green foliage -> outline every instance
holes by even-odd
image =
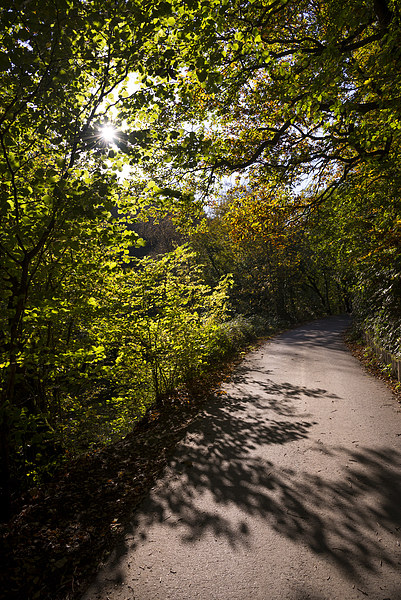
[[[112,260],[112,249],[116,253],[121,247],[107,249],[96,244],[94,237],[89,240],[82,240],[84,256],[73,265],[58,263],[58,269],[64,267],[62,286],[53,287],[51,297],[46,296],[41,288],[34,286],[26,310],[24,325],[25,343],[19,352],[15,394],[17,408],[8,407],[8,419],[12,426],[10,441],[13,477],[30,484],[44,477],[69,456],[126,435],[154,402],[159,402],[176,387],[204,373],[223,352],[218,347],[221,324],[227,316],[227,293],[231,279],[224,277],[214,289],[203,283],[200,267],[194,263],[193,256],[184,246],[156,259],[147,258],[136,260],[124,268]]]
[[[28,3],[6,1],[0,10],[0,263],[0,499],[9,505],[11,493],[47,475],[70,454],[124,435],[154,402],[160,402],[176,387],[206,371],[215,362],[249,339],[259,326],[248,316],[258,312],[264,327],[351,307],[351,297],[359,322],[394,353],[400,352],[400,147],[400,25],[399,2],[318,2],[292,0],[268,4],[227,0],[147,2],[97,0],[56,2],[32,0]],[[157,258],[132,259],[133,248],[140,243],[132,222],[142,218],[156,230],[160,215],[167,215],[173,229],[192,235],[189,247],[180,247]],[[208,196],[223,175],[242,172],[241,179],[199,228],[201,199]],[[100,126],[112,122],[117,132],[113,142],[103,139]]]
[[[401,267],[396,259],[391,267],[380,267],[380,265],[372,265],[364,270],[359,276],[355,288],[356,320],[355,327],[369,333],[379,347],[383,348],[395,356],[401,356],[401,306],[400,279]]]
[[[206,219],[192,239],[192,243],[202,261],[208,266],[206,276],[210,279],[225,272],[231,272],[235,282],[230,295],[232,304],[238,313],[262,315],[272,326],[279,327],[289,323],[324,314],[329,314],[346,309],[349,290],[348,271],[331,246],[336,231],[325,207],[325,219],[321,219],[315,214],[307,218],[305,214],[305,204],[294,202],[287,190],[281,190],[276,186],[261,185],[250,180],[249,185],[231,189],[227,196],[222,198],[213,215]]]
[[[146,258],[135,262],[133,266],[121,276],[115,288],[116,296],[108,299],[109,306],[104,308],[105,312],[101,322],[93,325],[104,331],[104,344],[114,349],[115,357],[111,368],[105,367],[119,386],[119,399],[124,389],[134,403],[140,401],[146,406],[171,391],[173,387],[191,377],[197,376],[207,367],[210,341],[227,313],[226,295],[229,284],[228,278],[223,279],[214,290],[203,283],[199,267],[193,263],[193,256],[184,246],[157,259]]]
[[[6,1],[0,9],[0,249],[0,325],[0,360],[1,370],[0,393],[0,510],[6,515],[9,507],[14,469],[21,445],[36,435],[36,417],[45,420],[50,434],[59,439],[59,426],[66,418],[63,400],[68,395],[74,398],[72,412],[77,415],[77,397],[91,388],[88,382],[100,377],[103,350],[100,342],[91,336],[91,319],[98,309],[96,295],[114,269],[122,266],[137,235],[124,231],[115,218],[116,213],[130,214],[128,187],[121,189],[117,176],[125,164],[135,165],[148,155],[148,136],[128,132],[134,122],[141,122],[144,106],[141,98],[128,90],[129,74],[141,73],[144,82],[150,75],[144,64],[157,70],[160,59],[159,35],[163,27],[172,25],[172,6],[166,2],[163,11],[160,4],[129,6],[124,2],[34,2],[26,4]],[[120,128],[112,150],[102,137],[100,126],[112,118]],[[146,105],[145,113],[150,122],[152,112]],[[30,458],[25,460],[25,471],[31,469]],[[19,439],[19,421],[25,438]]]
[[[400,89],[399,18],[399,3],[367,3],[361,0],[340,4],[335,0],[319,4],[291,1],[264,6],[258,3],[231,3],[220,13],[214,13],[215,3],[208,9],[215,21],[203,20],[203,28],[191,49],[196,56],[193,74],[189,72],[182,91],[186,119],[188,98],[193,102],[192,112],[194,123],[208,114],[209,124],[196,130],[206,162],[215,170],[245,170],[252,166],[265,174],[271,175],[278,171],[286,176],[286,183],[302,180],[308,175],[313,175],[321,191],[332,182],[337,186],[359,165],[390,159],[395,161],[399,150],[400,115],[398,98]],[[207,64],[210,72],[204,75]]]
[[[230,231],[197,243],[201,254],[209,259],[209,277],[231,266],[236,282],[237,300],[257,310],[275,311],[274,302],[300,317],[303,304],[315,311],[329,312],[353,306],[355,317],[378,336],[387,347],[396,350],[399,344],[400,308],[399,304],[400,192],[399,164],[400,158],[400,2],[338,2],[334,0],[324,3],[296,2],[264,4],[237,2],[224,7],[223,13],[213,13],[215,24],[207,20],[197,41],[199,53],[181,88],[182,103],[173,111],[175,128],[184,106],[185,119],[191,118],[196,134],[187,142],[213,176],[239,171],[250,184],[252,194],[245,209],[243,192],[237,198],[237,214],[231,209]],[[276,183],[296,190],[288,199],[289,216],[281,231],[282,249],[272,248],[272,235],[265,224],[272,218],[260,211],[261,207],[271,211],[271,201],[261,200],[260,189]],[[214,223],[209,225],[209,232],[223,229]],[[236,238],[235,248],[232,243],[233,232]]]

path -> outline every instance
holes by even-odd
[[[225,395],[218,396],[191,428],[162,480],[153,490],[127,531],[124,543],[114,553],[82,600],[305,600],[401,600],[401,413],[399,405],[383,383],[367,374],[342,343],[340,333],[347,323],[344,318],[336,317],[315,322],[281,335],[249,354],[224,387]]]

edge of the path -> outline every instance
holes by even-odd
[[[102,562],[118,541],[124,529],[124,525],[163,472],[175,447],[184,436],[188,427],[211,397],[217,394],[222,381],[226,380],[248,352],[284,331],[275,330],[247,341],[232,355],[206,375],[169,395],[160,406],[152,406],[138,425],[124,438],[100,450],[82,455],[68,465],[47,484],[29,491],[25,496],[19,510],[8,523],[0,525],[0,600],[74,600],[79,598]]]
[[[360,334],[356,335],[349,329],[344,332],[343,338],[346,345],[354,357],[358,359],[361,364],[369,374],[382,381],[389,387],[398,402],[401,403],[401,384],[395,376],[390,373],[387,367],[380,359],[375,352],[363,338]]]

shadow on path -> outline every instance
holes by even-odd
[[[341,448],[325,449],[325,461],[333,459],[333,469],[342,471],[337,477],[311,474],[301,470],[302,464],[289,468],[278,467],[257,453],[265,445],[284,444],[307,437],[314,421],[298,419],[290,403],[305,394],[320,401],[328,400],[332,397],[323,390],[313,390],[292,386],[286,383],[282,387],[275,385],[269,389],[273,399],[223,397],[215,398],[191,428],[186,438],[174,455],[168,477],[158,485],[139,512],[138,518],[127,532],[134,548],[146,538],[148,529],[155,521],[177,530],[183,542],[190,544],[209,534],[223,539],[233,547],[246,546],[252,544],[252,532],[248,524],[250,516],[264,521],[279,534],[333,561],[340,570],[357,579],[368,572],[374,572],[384,564],[394,567],[401,558],[386,550],[380,542],[379,529],[398,535],[401,523],[401,489],[400,476],[401,454],[390,448],[362,448],[352,451]],[[127,540],[116,552],[114,573],[118,582],[118,559],[128,551]],[[241,510],[231,517],[230,506]],[[266,408],[275,414],[266,415]]]
[[[347,328],[351,323],[351,318],[346,314],[341,316],[335,316],[315,321],[311,323],[303,325],[302,328],[298,328],[285,333],[286,343],[291,344],[295,342],[299,345],[316,348],[322,347],[343,352],[347,352],[346,348],[339,333]],[[275,339],[281,342],[283,336],[279,336]]]

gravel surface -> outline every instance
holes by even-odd
[[[367,374],[343,343],[341,335],[349,322],[346,317],[334,317],[311,323],[276,337],[249,353],[189,430],[161,479],[135,513],[120,546],[115,549],[82,600],[304,600],[401,600],[401,407],[384,383]]]

